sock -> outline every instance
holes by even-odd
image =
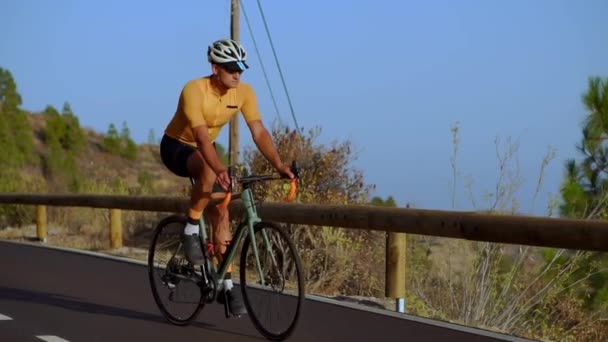
[[[199,224],[198,220],[188,217],[188,221],[184,229],[184,234],[187,235],[198,235],[199,231]]]
[[[224,289],[228,291],[232,289],[233,287],[233,283],[231,278],[231,274],[229,273],[227,273],[223,282],[224,288]]]

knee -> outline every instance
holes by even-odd
[[[200,175],[200,176],[196,178],[196,183],[195,181],[194,187],[198,188],[198,191],[201,191],[205,196],[206,197],[210,197],[212,192],[213,182],[206,178],[202,175]]]

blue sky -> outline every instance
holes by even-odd
[[[607,0],[471,1],[268,1],[262,2],[299,125],[305,129],[321,126],[320,143],[352,141],[358,156],[352,165],[364,172],[366,181],[377,186],[375,196],[393,195],[401,207],[408,203],[417,208],[452,209],[452,124],[459,122],[458,180],[455,210],[472,210],[464,184],[470,178],[478,209],[486,207],[482,194],[493,191],[499,174],[494,141],[498,136],[504,143],[509,137],[520,144],[517,157],[523,183],[515,195],[522,213],[544,215],[549,197],[558,193],[565,158],[578,157],[575,147],[580,137],[580,125],[585,113],[580,100],[589,76],[608,77]],[[0,14],[0,66],[13,72],[26,110],[39,111],[49,104],[59,108],[67,100],[83,126],[105,133],[109,124],[126,121],[136,142],[145,142],[151,129],[159,136],[173,113],[180,89],[187,80],[209,73],[205,52],[208,42],[229,35],[229,1],[156,1],[4,0]],[[278,103],[282,120],[294,125],[256,2],[245,0],[245,6]],[[241,40],[249,50],[251,68],[242,77],[256,88],[265,123],[270,126],[277,118],[245,20],[241,12]],[[542,159],[551,147],[557,154],[545,170],[543,187],[536,201],[532,203]],[[242,124],[242,145],[251,147],[251,140]],[[227,127],[219,138],[227,146]]]

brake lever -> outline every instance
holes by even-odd
[[[296,179],[297,177],[299,180],[300,176],[299,171],[300,171],[298,166],[296,160],[293,160],[291,166],[291,171],[294,175]]]

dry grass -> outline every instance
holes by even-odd
[[[47,207],[47,235],[44,244],[121,256],[145,261],[147,257],[147,251],[154,227],[163,215],[155,213],[128,211],[122,211],[123,237],[123,247],[116,249],[110,247],[110,227],[109,210],[105,209],[83,208],[69,208]],[[38,241],[36,224],[29,224],[19,227],[7,227],[0,230],[0,239],[23,241]]]
[[[147,261],[148,249],[144,246],[137,247],[133,246],[125,246],[116,249],[110,248],[109,240],[106,232],[102,231],[95,233],[75,233],[64,227],[56,226],[55,225],[47,227],[47,240],[44,242],[39,241],[37,237],[37,229],[35,225],[29,225],[18,228],[10,227],[0,230],[0,239],[6,240],[32,242],[36,241],[42,244],[52,246],[69,248],[88,251],[92,251],[116,256],[120,256],[143,261]]]

